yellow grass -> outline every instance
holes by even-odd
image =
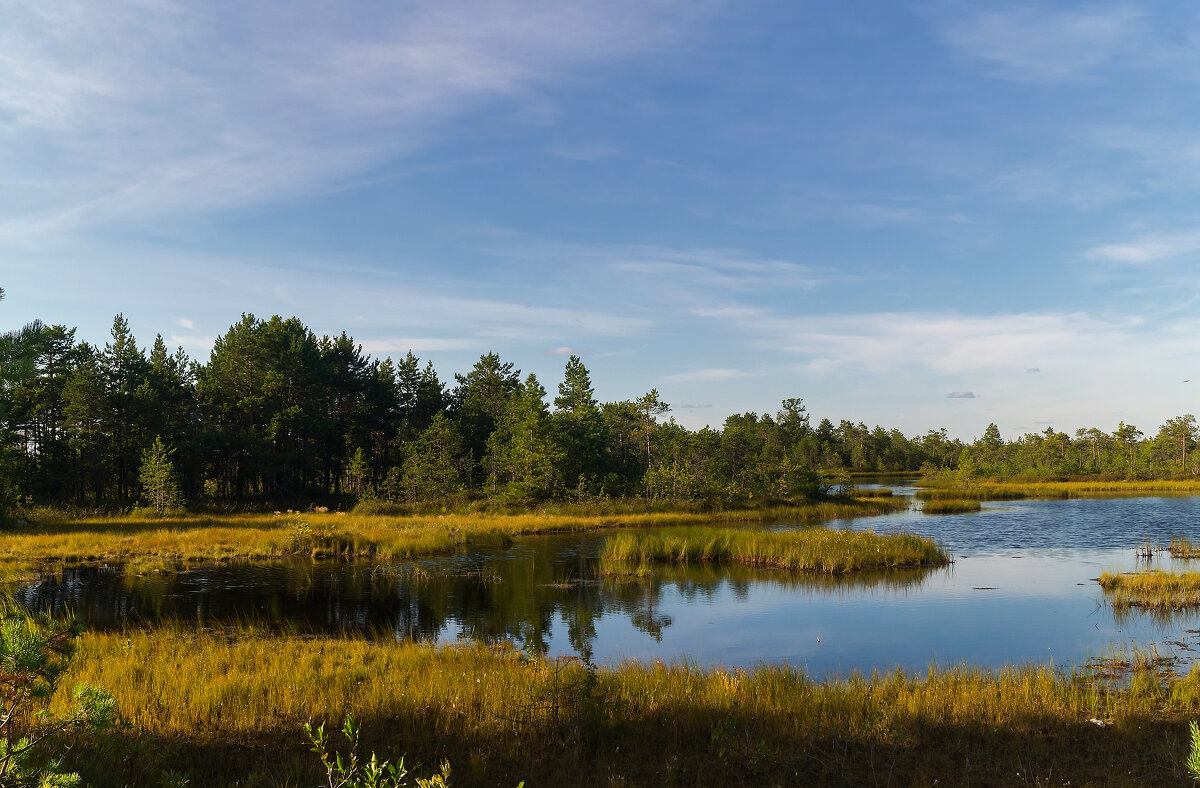
[[[1173,573],[1157,571],[1134,573],[1103,573],[1099,579],[1099,584],[1110,596],[1110,600],[1114,607],[1138,607],[1154,609],[1173,609],[1200,606],[1200,572]]]
[[[700,669],[684,665],[628,664],[588,673],[582,665],[532,660],[510,649],[432,647],[359,640],[167,632],[85,636],[70,679],[107,686],[128,726],[102,747],[73,749],[70,761],[91,785],[156,784],[163,768],[189,774],[193,785],[312,785],[319,782],[299,729],[307,719],[336,723],[351,712],[363,723],[365,748],[430,764],[449,757],[457,785],[580,785],[875,784],[882,773],[894,785],[1024,784],[1185,784],[1186,724],[1200,706],[1200,672],[1176,678],[1140,669],[1126,682],[1110,682],[1084,668],[1064,673],[1043,666],[931,669],[927,676],[903,672],[819,682],[790,667],[767,666],[750,670]]]
[[[974,484],[964,489],[930,488],[916,492],[919,498],[934,498],[942,496],[957,498],[973,498],[985,500],[1003,500],[1021,498],[1060,498],[1184,494],[1200,494],[1200,480],[1122,480],[1114,481],[1014,482],[998,482]]]
[[[928,566],[948,563],[948,555],[933,540],[907,533],[880,535],[870,531],[832,530],[823,528],[783,531],[768,531],[720,528],[678,528],[646,533],[627,533],[608,537],[601,559],[602,568],[609,573],[640,571],[654,563],[731,563],[803,571],[834,573],[872,569]]]
[[[458,514],[419,516],[358,515],[338,513],[195,515],[150,519],[140,515],[57,520],[11,530],[0,537],[0,578],[14,567],[38,561],[101,561],[124,562],[205,561],[237,559],[271,559],[299,553],[319,557],[340,554],[391,560],[451,552],[473,544],[502,544],[514,537],[530,534],[585,531],[616,527],[639,527],[745,521],[804,521],[879,514],[898,509],[904,502],[880,499],[839,503],[822,502],[799,506],[711,513],[665,512],[588,515],[538,514]]]

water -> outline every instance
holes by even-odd
[[[1152,564],[1137,559],[1134,548],[1145,539],[1165,545],[1175,535],[1200,540],[1200,497],[1162,497],[985,503],[982,513],[931,517],[915,511],[832,523],[832,527],[910,530],[936,538],[954,553],[950,567],[829,577],[746,569],[677,568],[660,571],[652,580],[600,579],[594,570],[604,534],[525,538],[512,547],[386,566],[303,561],[205,566],[170,574],[130,575],[115,567],[82,567],[44,578],[18,591],[18,599],[32,607],[60,611],[69,608],[93,629],[173,623],[209,627],[246,623],[298,632],[362,632],[374,637],[436,641],[509,639],[545,654],[574,654],[599,663],[654,659],[733,667],[786,662],[818,676],[897,667],[924,670],[929,664],[996,666],[1040,661],[1069,666],[1134,643],[1187,659],[1200,644],[1200,612],[1156,617],[1140,612],[1117,616],[1094,581],[1102,571],[1186,567],[1160,553]]]

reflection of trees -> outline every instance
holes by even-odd
[[[570,649],[590,662],[600,620],[606,616],[623,616],[638,630],[658,641],[672,624],[667,590],[688,602],[710,602],[728,594],[744,600],[757,584],[775,584],[805,594],[847,595],[874,588],[897,592],[919,585],[933,570],[894,571],[835,576],[798,574],[732,566],[662,567],[651,579],[594,578],[602,537],[528,539],[512,550],[427,560],[395,567],[310,561],[212,565],[159,574],[126,574],[109,567],[74,567],[18,590],[17,599],[27,606],[62,614],[68,610],[92,628],[105,629],[169,621],[207,626],[251,624],[301,632],[356,632],[395,639],[430,640],[453,636],[487,642],[513,638],[540,652],[548,651],[556,622],[563,622]]]

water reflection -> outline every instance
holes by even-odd
[[[177,573],[135,575],[113,567],[72,568],[22,588],[17,597],[28,606],[60,612],[69,609],[94,629],[174,623],[205,628],[244,623],[299,632],[358,632],[370,636],[422,641],[512,640],[530,649],[612,663],[624,659],[687,659],[697,664],[753,665],[762,662],[791,662],[817,675],[902,666],[920,670],[932,662],[995,665],[1028,662],[1080,663],[1119,644],[1192,642],[1187,630],[1200,629],[1200,611],[1158,616],[1141,611],[1113,611],[1093,578],[1104,572],[1141,568],[1133,548],[1145,539],[1164,545],[1174,536],[1200,537],[1200,498],[987,502],[982,513],[934,518],[912,511],[838,524],[884,531],[903,529],[934,536],[951,550],[957,562],[949,567],[830,576],[801,574],[734,566],[663,567],[651,578],[600,578],[595,573],[604,535],[551,536],[523,539],[514,546],[387,566],[306,561],[188,567]],[[1164,569],[1196,566],[1158,553],[1153,564]]]

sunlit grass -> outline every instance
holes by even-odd
[[[921,510],[927,514],[954,514],[980,512],[982,507],[979,500],[959,499],[945,499],[925,500]]]
[[[1171,540],[1168,547],[1168,551],[1171,557],[1179,559],[1193,559],[1200,558],[1200,544],[1193,542],[1186,537],[1178,537]]]
[[[928,500],[942,498],[951,498],[989,500],[1009,500],[1025,498],[1063,498],[1132,496],[1150,494],[1189,494],[1200,493],[1200,480],[1118,480],[1112,481],[1011,482],[986,482],[974,484],[964,488],[933,487],[919,490],[914,494],[918,499]]]
[[[52,520],[6,532],[0,540],[0,566],[37,561],[204,561],[240,559],[262,560],[301,554],[317,557],[343,555],[391,560],[452,552],[471,545],[504,543],[517,536],[542,533],[586,531],[614,527],[640,527],[721,522],[808,521],[885,513],[904,506],[902,501],[875,499],[866,501],[820,502],[799,506],[713,513],[655,512],[594,515],[530,514],[456,514],[417,516],[360,515],[339,513],[188,515],[160,518],[133,515]]]
[[[1110,596],[1113,607],[1138,607],[1154,609],[1174,609],[1200,606],[1200,572],[1177,573],[1157,571],[1134,573],[1102,573],[1098,582]]]
[[[820,528],[785,531],[768,531],[720,528],[686,528],[643,533],[622,533],[608,537],[601,558],[602,570],[612,573],[643,571],[656,563],[732,563],[792,570],[837,573],[860,570],[945,564],[949,560],[946,552],[931,539],[904,533],[882,535],[867,531],[835,530]]]
[[[1056,784],[1144,784],[1182,781],[1187,725],[1200,705],[1200,672],[1176,678],[1132,664],[1133,675],[1118,682],[1087,668],[1065,672],[1038,665],[989,670],[966,667],[931,668],[926,675],[903,671],[817,682],[791,666],[766,666],[750,670],[701,669],[682,664],[627,664],[588,673],[583,665],[530,659],[512,649],[433,647],[349,639],[159,632],[85,636],[71,678],[108,687],[127,726],[101,748],[77,747],[69,756],[90,785],[156,784],[163,768],[188,774],[193,785],[310,785],[319,782],[299,729],[307,719],[337,721],[350,712],[363,723],[365,746],[393,758],[403,752],[430,765],[449,757],[457,785],[535,785],[766,784],[874,784],[882,772],[892,784],[1041,784],[1052,775]]]

